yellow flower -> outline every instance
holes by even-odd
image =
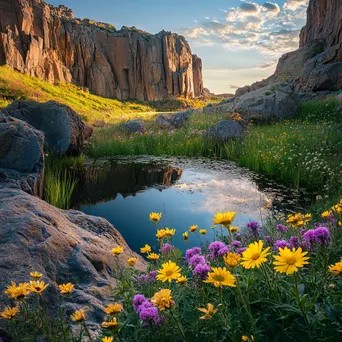
[[[112,303],[114,304],[110,304],[105,308],[103,310],[106,314],[111,315],[119,313],[123,311],[123,308],[121,304],[119,303]]]
[[[231,226],[229,229],[231,233],[234,233],[240,230],[241,229],[235,226]]]
[[[288,215],[288,220],[287,218],[286,222],[291,224],[294,227],[298,227],[296,228],[302,227],[305,223],[305,216],[299,213],[297,213],[293,215],[293,214]]]
[[[154,223],[155,223],[155,224],[159,222],[162,216],[162,213],[151,212],[149,216],[150,220]]]
[[[113,329],[117,327],[118,323],[116,317],[114,317],[110,320],[102,323],[102,327],[108,329]]]
[[[234,268],[239,265],[241,258],[241,256],[239,254],[230,252],[226,255],[224,255],[223,259],[227,266],[231,267],[229,268]]]
[[[174,304],[174,302],[172,299],[172,294],[170,289],[161,289],[160,291],[154,294],[154,295],[151,299],[152,304],[160,310],[162,311],[166,309],[170,309]]]
[[[151,253],[147,255],[147,259],[151,260],[152,261],[156,261],[158,260],[160,256],[158,254],[154,253]]]
[[[85,314],[83,310],[82,309],[80,310],[75,311],[73,315],[71,315],[71,318],[73,322],[81,322],[85,320]]]
[[[198,225],[192,225],[191,227],[190,225],[189,231],[192,232],[196,232],[198,228]]]
[[[0,316],[5,319],[10,320],[14,318],[18,312],[19,311],[19,307],[18,306],[12,307],[6,306],[8,307],[5,307],[4,311],[0,313]]]
[[[342,214],[342,206],[339,204],[335,205],[332,207],[332,210],[336,212],[338,214]]]
[[[213,223],[214,225],[220,224],[226,227],[228,227],[233,221],[235,217],[236,213],[237,212],[219,212],[214,216]]]
[[[11,283],[4,292],[10,299],[18,300],[22,300],[23,299],[30,293],[29,284],[25,282],[26,283],[20,283],[19,282],[18,287],[15,282],[11,282]]]
[[[137,264],[138,259],[134,257],[132,257],[128,259],[128,262],[129,266],[135,266],[136,262]]]
[[[165,238],[166,237],[166,233],[165,229],[159,229],[161,230],[157,230],[156,237],[160,240]]]
[[[182,285],[185,285],[187,282],[187,277],[185,276],[180,276],[177,280],[176,282]]]
[[[297,272],[299,267],[300,268],[306,264],[310,263],[306,261],[310,258],[304,256],[309,252],[302,252],[302,248],[295,249],[294,247],[291,251],[288,247],[283,248],[279,248],[279,256],[273,256],[277,260],[272,263],[276,266],[274,268],[276,272],[290,274]]]
[[[189,234],[190,233],[186,232],[182,234],[184,239],[184,240],[188,240]]]
[[[208,303],[207,306],[207,308],[198,308],[198,310],[205,314],[199,318],[202,320],[205,320],[212,319],[214,314],[219,310],[213,308],[215,307],[212,304]]]
[[[70,283],[66,283],[68,284],[62,284],[58,286],[59,290],[60,290],[60,294],[64,295],[69,294],[73,291],[74,287],[74,285]]]
[[[165,262],[167,263],[162,264],[162,269],[158,270],[158,272],[157,279],[163,282],[169,281],[170,282],[174,279],[178,279],[181,275],[181,268],[171,261]]]
[[[321,216],[324,220],[325,219],[328,218],[331,213],[331,211],[326,211],[322,213]]]
[[[176,231],[176,229],[173,229],[165,228],[165,233],[166,237],[171,237],[175,235]]]
[[[30,276],[35,279],[39,279],[44,275],[42,273],[36,272],[32,272],[31,271]]]
[[[114,248],[113,247],[112,251],[111,251],[113,255],[117,256],[123,253],[123,248],[120,246],[118,246]]]
[[[212,268],[212,272],[208,272],[208,278],[203,282],[208,283],[213,283],[214,286],[217,287],[225,286],[236,287],[235,282],[235,277],[225,268],[219,267],[217,268]]]
[[[113,342],[113,337],[103,337],[102,340],[102,342]]]
[[[268,246],[263,252],[263,241],[259,240],[258,242],[255,242],[249,245],[249,247],[243,252],[242,257],[243,262],[241,262],[244,268],[248,269],[257,267],[258,268],[259,268],[261,264],[267,261],[267,256],[271,254],[267,252],[271,249]]]
[[[242,336],[242,341],[248,342],[249,341],[249,337],[245,335]],[[254,337],[252,334],[250,337],[251,342],[252,341],[254,341]]]
[[[304,221],[307,222],[311,221],[312,217],[312,214],[305,214],[304,217]]]
[[[202,229],[200,229],[199,232],[200,234],[205,235],[206,235],[207,231],[208,230]]]
[[[143,253],[149,253],[151,252],[151,248],[148,244],[144,244],[146,245],[142,248],[140,248],[140,252]]]
[[[342,276],[342,261],[338,262],[333,265],[330,265],[329,267],[329,271],[335,275]]]
[[[43,281],[30,281],[30,285],[29,288],[31,292],[39,293],[39,294],[45,290],[49,285],[50,284],[45,284],[45,282]]]

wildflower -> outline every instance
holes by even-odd
[[[106,314],[111,315],[119,313],[123,311],[123,308],[121,304],[119,303],[112,303],[114,304],[110,304],[105,308],[103,310]]]
[[[211,252],[210,257],[212,258],[216,258],[225,254],[228,253],[229,249],[228,248],[225,244],[220,241],[214,241],[208,246],[208,250]]]
[[[112,251],[111,251],[113,255],[117,256],[123,253],[123,248],[120,246],[118,246],[114,248],[113,247]]]
[[[159,280],[163,282],[167,282],[166,281],[170,282],[174,279],[178,279],[181,275],[180,273],[181,269],[180,267],[176,265],[177,264],[171,261],[169,261],[163,264],[162,265],[162,269],[158,270],[157,280]]]
[[[177,280],[176,282],[179,284],[183,285],[187,283],[187,277],[185,276],[180,276]]]
[[[135,311],[137,311],[143,302],[147,301],[147,300],[144,295],[139,294],[137,295],[135,295],[133,299],[133,307]]]
[[[191,267],[195,268],[198,264],[202,264],[206,263],[205,258],[202,256],[197,254],[195,255],[194,256],[190,258],[188,262]]]
[[[156,325],[157,325],[161,323],[162,319],[159,314],[159,312],[157,308],[153,306],[151,302],[147,301],[146,301],[141,305],[139,315],[140,320],[144,322],[143,326]]]
[[[250,338],[246,335],[243,335],[242,337],[242,341],[248,342],[249,340],[250,339],[252,341],[254,341],[254,336],[252,335],[251,334]]]
[[[71,318],[73,322],[81,322],[85,321],[85,314],[83,310],[82,309],[80,310],[75,311],[73,315],[71,315]]]
[[[201,248],[197,247],[192,248],[187,250],[186,249],[185,258],[189,263],[189,261],[193,255],[194,256],[196,254],[201,254]]]
[[[143,282],[148,282],[150,280],[148,275],[144,274],[140,274],[139,276],[138,274],[138,280],[140,283]]]
[[[219,267],[217,268],[212,268],[212,272],[208,272],[208,278],[203,282],[208,283],[213,283],[214,286],[217,287],[225,286],[236,287],[235,282],[235,278],[230,272],[226,270],[226,268]]]
[[[136,262],[137,264],[138,259],[134,257],[132,257],[127,260],[127,261],[130,267],[131,266],[135,266]]]
[[[154,253],[151,253],[147,255],[147,259],[151,260],[152,261],[156,261],[158,260],[160,256],[158,254]]]
[[[106,329],[114,329],[116,328],[118,324],[116,316],[115,318],[114,316],[111,320],[103,322],[101,326]]]
[[[140,252],[143,253],[149,253],[151,252],[151,248],[148,244],[144,244],[146,245],[142,248],[140,248]]]
[[[6,306],[8,307],[5,307],[4,311],[0,313],[0,316],[5,319],[10,320],[14,318],[17,314],[19,310],[19,308],[18,306],[12,307]]]
[[[274,245],[274,250],[277,251],[278,251],[279,248],[283,248],[287,247],[290,248],[290,245],[287,241],[283,240],[277,240]]]
[[[236,249],[236,253],[242,255],[243,253],[243,251],[244,253],[247,248],[245,247],[241,247],[243,248],[238,248]]]
[[[39,294],[43,292],[49,285],[50,284],[45,284],[45,282],[43,281],[30,281],[30,283],[29,288],[31,292],[39,293]]]
[[[264,251],[263,248],[263,241],[259,240],[258,242],[255,242],[249,245],[249,247],[243,252],[242,257],[243,262],[240,264],[242,264],[244,268],[248,269],[257,267],[258,268],[259,268],[261,264],[267,261],[267,256],[271,254],[267,252],[271,249],[268,246]]]
[[[281,224],[278,224],[276,227],[278,232],[280,232],[284,233],[288,231],[288,227]]]
[[[151,300],[152,304],[162,311],[166,309],[170,309],[174,304],[174,302],[172,299],[172,295],[171,290],[167,289],[161,289],[159,292],[155,293]]]
[[[198,225],[192,225],[191,227],[190,225],[189,231],[192,232],[192,233],[197,231],[198,227]]]
[[[321,215],[322,218],[325,219],[326,219],[330,216],[331,212],[332,211],[324,211]]]
[[[233,221],[235,217],[236,213],[237,212],[219,212],[214,216],[213,223],[214,225],[220,224],[226,227],[228,227]]]
[[[160,251],[162,252],[160,253],[166,254],[168,253],[175,248],[174,246],[167,243],[163,244],[163,245]]]
[[[176,231],[176,229],[173,229],[165,228],[165,236],[168,238],[170,238],[175,235]]]
[[[30,275],[32,278],[37,279],[39,280],[43,275],[44,274],[34,271],[36,272],[31,272]]]
[[[182,234],[183,238],[185,241],[188,240],[189,234],[190,233],[186,232]]]
[[[228,267],[233,268],[234,268],[239,265],[241,258],[241,256],[240,255],[235,253],[229,252],[227,255],[223,256],[224,261]]]
[[[212,319],[214,315],[218,310],[213,308],[215,307],[212,304],[208,303],[207,306],[207,308],[198,308],[198,310],[205,314],[199,318],[202,320],[205,320]]]
[[[342,261],[338,262],[333,265],[330,265],[329,267],[329,271],[335,275],[340,276],[342,276]]]
[[[231,233],[234,233],[239,231],[241,229],[235,226],[231,226],[229,229]]]
[[[25,282],[26,283],[20,283],[19,282],[18,287],[15,282],[11,282],[11,283],[4,292],[10,299],[18,300],[22,300],[23,299],[30,293],[29,284]]]
[[[304,216],[304,220],[306,223],[311,221],[312,217],[312,215],[310,214],[305,214]]]
[[[162,216],[162,213],[151,212],[149,216],[150,220],[154,223],[155,223],[155,224],[159,222]]]
[[[314,230],[314,231],[316,243],[317,243],[324,246],[328,245],[329,241],[330,243],[331,236],[330,238],[330,233],[328,229],[324,227],[319,227]]]
[[[197,276],[201,279],[203,280],[206,279],[210,270],[210,266],[206,263],[200,263],[194,268],[193,273],[193,274]]]
[[[309,252],[302,252],[302,248],[295,249],[294,247],[291,251],[288,247],[283,248],[279,248],[279,256],[273,256],[277,260],[272,263],[276,266],[274,268],[276,272],[290,274],[299,271],[297,270],[310,262],[306,261],[310,258],[304,256]]]
[[[257,234],[258,232],[259,227],[259,223],[255,221],[250,221],[252,222],[247,223],[246,226],[253,234]]]
[[[102,342],[113,342],[113,337],[103,337],[102,340]]]
[[[299,248],[300,246],[300,242],[297,236],[291,236],[289,240],[291,248]]]
[[[231,242],[231,247],[241,247],[242,244],[241,241],[239,241],[235,240]]]
[[[293,215],[293,214],[288,215],[288,218],[286,222],[291,224],[293,228],[298,228],[302,227],[305,223],[304,219],[302,215],[303,214],[297,213]]]
[[[206,235],[207,231],[208,230],[202,229],[200,229],[199,232],[200,234],[205,235]]]
[[[59,290],[60,290],[60,294],[65,295],[69,294],[73,291],[74,287],[74,285],[70,283],[66,283],[68,284],[62,284],[58,286]]]
[[[166,233],[165,229],[159,229],[161,230],[157,230],[156,237],[160,240],[164,239],[166,237]]]
[[[151,281],[155,281],[156,280],[157,272],[158,271],[152,270],[151,272],[150,270],[149,277]]]

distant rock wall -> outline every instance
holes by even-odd
[[[202,64],[200,59],[192,55],[190,47],[184,37],[164,31],[154,35],[131,28],[124,28],[118,31],[111,25],[95,22],[88,19],[74,19],[73,11],[63,6],[56,8],[40,0],[0,0],[0,65],[6,64],[16,70],[52,82],[73,82],[80,86],[89,88],[91,92],[101,96],[125,100],[131,98],[154,101],[180,96],[191,97],[203,95]]]

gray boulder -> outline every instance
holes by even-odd
[[[188,111],[176,113],[177,114],[162,114],[157,116],[155,120],[156,125],[160,128],[163,129],[179,128],[185,125],[188,121],[190,117],[194,112],[193,110],[188,110]]]
[[[79,115],[69,107],[54,101],[50,101],[46,103],[41,103],[34,101],[16,101],[5,109],[6,114],[24,121],[44,133],[46,142],[49,149],[59,154],[72,154],[76,155],[80,153],[85,142],[92,135],[92,128],[84,123]]]
[[[133,120],[130,120],[123,124],[122,124],[121,128],[124,132],[129,133],[141,133],[145,131],[145,125],[143,120],[141,119],[137,119]]]
[[[215,140],[215,141],[220,143],[225,142],[233,138],[237,138],[242,137],[243,133],[243,129],[240,124],[239,125],[236,121],[230,120],[223,120],[216,124],[216,125],[209,128],[206,133],[206,136],[211,139]]]
[[[155,120],[155,123],[159,128],[164,129],[171,129],[173,127],[171,123],[170,116],[170,115],[165,114],[161,114],[157,116]]]

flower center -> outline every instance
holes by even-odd
[[[259,259],[260,255],[260,253],[256,253],[252,254],[252,255],[251,259],[254,260],[255,260]]]
[[[221,282],[225,281],[224,280],[224,277],[221,275],[216,275],[213,277],[216,281]]]
[[[290,265],[294,265],[296,262],[296,258],[293,256],[291,256],[287,258],[287,264]]]
[[[173,274],[173,270],[166,270],[166,273],[165,271],[166,276],[171,276]]]

